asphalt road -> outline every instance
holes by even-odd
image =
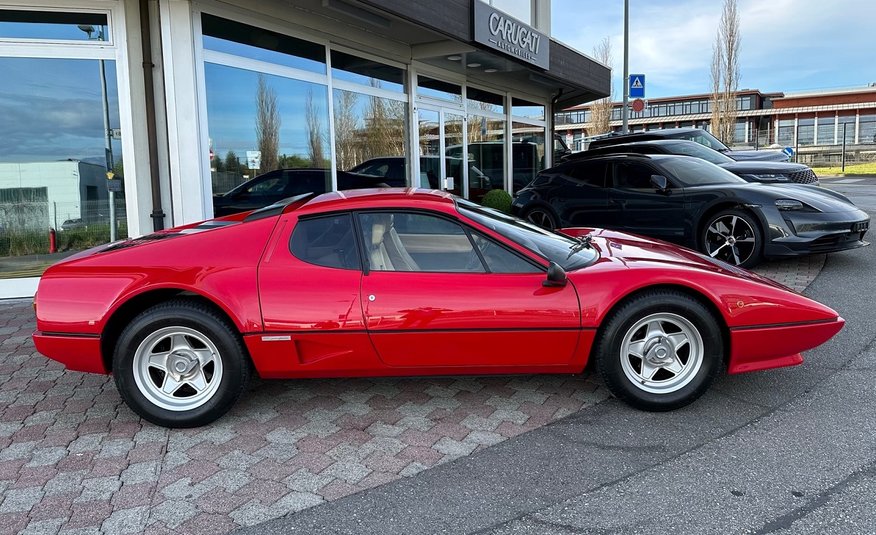
[[[876,246],[828,256],[823,272],[805,293],[837,309],[848,324],[833,340],[808,354],[800,367],[722,378],[709,393],[691,407],[665,414],[640,413],[613,399],[478,453],[409,478],[240,531],[244,533],[410,534],[423,533],[544,534],[623,533],[789,533],[848,534],[876,532],[876,327],[874,311]],[[876,214],[876,180],[829,185],[849,195],[872,215]]]

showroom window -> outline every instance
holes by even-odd
[[[361,172],[367,168],[373,174],[382,172],[381,176],[393,181],[401,180],[404,185],[407,167],[408,108],[404,81],[407,72],[402,68],[332,49],[331,56],[333,84],[335,159],[337,170]],[[392,170],[402,170],[401,176],[389,176]],[[379,157],[382,165],[375,165]]]
[[[114,48],[109,12],[46,12],[26,10],[0,9],[0,68],[5,80],[15,82],[0,84],[0,142],[3,146],[0,152],[0,278],[37,277],[49,265],[77,251],[127,237],[128,231],[124,184],[125,172],[117,68],[121,52]],[[79,41],[79,47],[71,47],[62,41]]]
[[[512,142],[512,192],[516,193],[534,179],[538,172],[546,167],[545,119],[545,106],[521,98],[513,97],[511,106],[512,124],[511,134]]]
[[[777,143],[786,146],[793,146],[794,142],[794,137],[795,121],[792,119],[784,119],[778,121],[777,136]]]
[[[859,124],[858,143],[863,144],[872,144],[876,143],[876,114],[870,114],[868,115],[860,115],[859,120]]]
[[[202,20],[205,65],[204,69],[212,187],[214,195],[223,195],[259,175],[278,169],[331,169],[331,162],[327,76],[317,76],[326,72],[326,46],[203,13]],[[314,192],[319,193],[331,190],[331,173],[325,171],[323,183]],[[287,173],[290,181],[311,179],[312,172]],[[222,199],[214,200],[214,210],[225,203]]]
[[[506,154],[504,139],[505,139],[506,113],[505,100],[503,95],[469,86],[467,90],[468,158],[486,179],[476,184],[475,176],[481,176],[469,168],[469,198],[480,198],[492,189],[504,189],[504,181]],[[458,152],[447,151],[450,156],[461,157],[461,146]]]

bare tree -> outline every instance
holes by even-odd
[[[605,133],[612,131],[610,125],[614,92],[613,81],[610,88],[610,95],[604,98],[593,102],[590,107],[591,117],[588,135],[593,135]],[[610,67],[613,59],[610,38],[606,36],[593,50],[595,59]]]
[[[326,161],[324,149],[324,140],[323,125],[320,114],[320,109],[313,99],[313,91],[309,90],[306,97],[306,129],[308,141],[308,156],[312,166],[322,168],[326,166]]]
[[[275,90],[268,86],[263,75],[259,75],[256,99],[257,105],[256,131],[258,148],[261,153],[261,163],[260,172],[264,173],[278,168],[280,117],[277,104],[277,98]]]
[[[711,108],[711,132],[726,144],[731,145],[734,140],[735,126],[737,114],[736,99],[740,76],[738,59],[741,36],[740,31],[740,21],[736,0],[724,0],[722,14],[713,48],[713,55],[710,73],[712,89]]]
[[[361,156],[357,154],[357,129],[359,128],[356,107],[359,95],[350,91],[336,90],[334,102],[335,144],[335,153],[338,170],[348,170],[362,161]]]

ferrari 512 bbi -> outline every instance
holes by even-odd
[[[739,373],[800,364],[801,352],[822,344],[840,330],[844,322],[835,311],[767,279],[676,245],[606,230],[575,228],[552,232],[441,192],[415,189],[383,189],[304,195],[252,212],[158,232],[84,251],[49,268],[41,279],[35,301],[38,328],[33,337],[38,351],[73,370],[112,375],[126,403],[145,419],[166,427],[204,426],[227,412],[240,396],[253,370],[264,378],[280,378],[535,373],[581,373],[591,360],[614,395],[639,409],[662,411],[681,407],[697,399],[721,372]]]

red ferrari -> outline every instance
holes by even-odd
[[[558,234],[441,192],[413,189],[355,190],[302,196],[251,212],[167,230],[85,251],[49,268],[41,279],[35,302],[38,329],[33,335],[37,350],[73,370],[114,375],[120,393],[133,410],[151,422],[172,427],[202,426],[225,414],[240,396],[253,369],[263,378],[535,373],[580,373],[591,359],[615,396],[642,410],[671,410],[695,401],[721,372],[738,373],[799,364],[802,352],[823,343],[840,330],[844,322],[835,311],[771,281],[684,248],[631,235],[595,229],[567,229]]]

